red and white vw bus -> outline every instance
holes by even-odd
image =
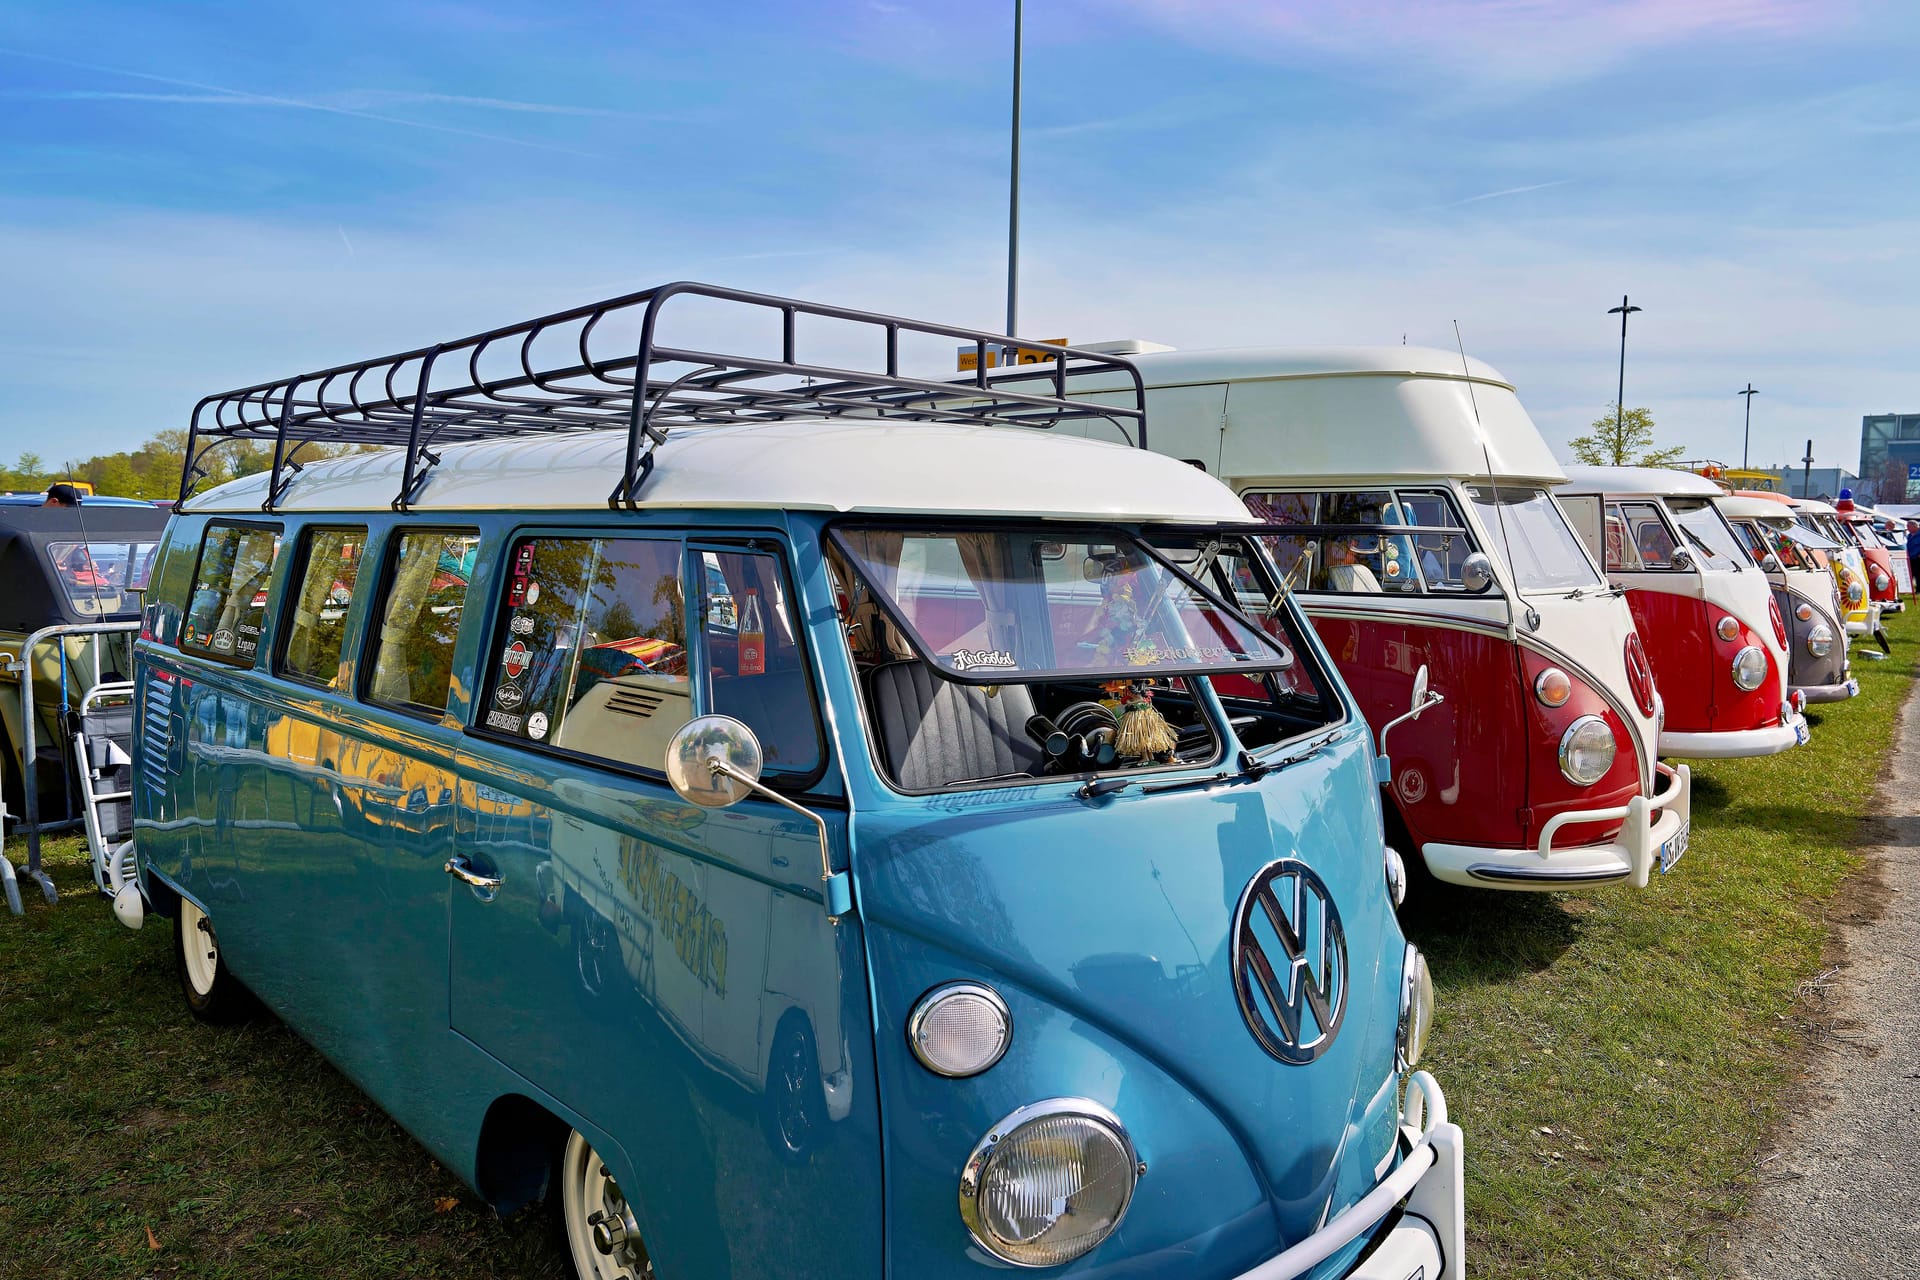
[[[1390,730],[1390,809],[1436,878],[1479,887],[1546,890],[1622,881],[1641,886],[1684,853],[1689,833],[1690,773],[1658,762],[1657,696],[1653,676],[1627,607],[1603,576],[1550,494],[1565,477],[1508,382],[1490,366],[1438,350],[1408,347],[1178,352],[1136,344],[1111,344],[1133,357],[1148,387],[1149,446],[1220,475],[1265,520],[1274,557],[1373,726],[1402,720],[1422,669],[1445,701]]]
[[[1690,472],[1662,468],[1569,467],[1569,482],[1555,494],[1591,549],[1599,553],[1611,582],[1624,591],[1663,697],[1666,714],[1659,741],[1663,756],[1718,758],[1773,754],[1806,743],[1809,733],[1800,698],[1789,690],[1789,634],[1767,579],[1715,504],[1724,492],[1716,483]]]

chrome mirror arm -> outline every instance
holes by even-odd
[[[834,872],[831,864],[829,828],[820,815],[766,786],[757,779],[728,763],[720,752],[708,754],[706,764],[713,777],[725,776],[753,793],[811,821],[816,829],[820,857],[823,900],[830,919],[837,919],[851,910],[850,880],[846,872]]]
[[[1378,734],[1378,759],[1382,772],[1391,772],[1387,750],[1388,733],[1401,724],[1418,718],[1427,710],[1445,701],[1445,695],[1436,690],[1429,689],[1424,694],[1422,700],[1406,712],[1383,725]],[[1384,778],[1379,779],[1384,783],[1388,779]]]

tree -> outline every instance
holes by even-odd
[[[1589,465],[1634,466],[1658,467],[1672,465],[1684,452],[1684,446],[1654,449],[1654,423],[1648,408],[1638,407],[1620,413],[1617,406],[1610,406],[1607,413],[1593,422],[1590,433],[1571,441],[1571,447],[1578,461]]]

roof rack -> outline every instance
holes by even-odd
[[[264,510],[274,510],[301,467],[294,455],[309,443],[405,447],[403,482],[392,506],[407,511],[439,458],[434,446],[506,436],[626,428],[625,467],[608,505],[631,508],[654,463],[653,450],[675,426],[821,417],[1051,427],[1063,421],[1098,418],[1129,428],[1137,445],[1146,447],[1145,393],[1141,375],[1129,360],[1113,354],[697,283],[677,282],[431,346],[242,388],[200,400],[191,419],[178,501],[184,504],[204,470],[206,452],[232,440],[273,441],[274,455]],[[741,309],[727,317],[747,323],[771,315],[779,321],[778,355],[756,357],[661,343],[661,311],[674,298],[699,298]],[[901,373],[901,336],[970,342],[978,354],[975,373],[959,380],[935,380]],[[801,359],[802,318],[872,339],[877,369],[859,370]],[[1135,391],[1131,407],[1068,397],[1068,378],[1102,371],[1124,373]],[[634,354],[595,354],[593,334],[614,316],[639,322]],[[988,377],[990,349],[1045,353],[1039,361]],[[559,363],[536,356],[535,342],[566,353]],[[484,356],[497,376],[482,374]]]

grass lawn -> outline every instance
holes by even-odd
[[[1441,1007],[1428,1058],[1468,1135],[1470,1267],[1476,1277],[1714,1276],[1727,1221],[1739,1211],[1766,1136],[1779,1119],[1815,1027],[1797,1009],[1795,988],[1819,970],[1830,916],[1852,908],[1839,894],[1858,862],[1850,849],[1920,653],[1920,615],[1893,619],[1894,658],[1855,661],[1862,697],[1816,712],[1812,746],[1763,761],[1703,762],[1695,771],[1693,846],[1678,869],[1646,890],[1547,895],[1442,892],[1417,884],[1407,923],[1433,962]],[[129,934],[92,895],[78,841],[51,844],[49,862],[67,901],[49,910],[31,890],[27,918],[0,921],[0,1278],[104,1276],[562,1277],[568,1270],[552,1230],[536,1216],[500,1223],[322,1058],[272,1020],[227,1031],[191,1021],[175,987],[167,921]]]

